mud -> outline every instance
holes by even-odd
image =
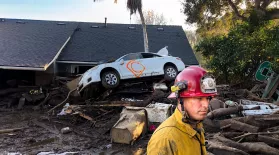
[[[22,128],[22,130],[13,132],[0,134],[0,154],[5,154],[8,152],[17,152],[30,155],[37,154],[41,152],[52,152],[56,153],[71,152],[77,152],[77,154],[100,155],[114,154],[115,155],[129,155],[133,154],[140,155],[145,153],[148,141],[151,135],[147,135],[139,139],[133,146],[129,145],[111,143],[110,136],[110,130],[111,128],[119,118],[120,109],[114,110],[114,112],[104,116],[93,124],[87,120],[78,116],[48,116],[46,113],[47,109],[36,111],[32,110],[32,106],[26,106],[21,110],[5,109],[0,110],[0,130],[18,128]],[[65,134],[61,134],[61,128],[70,127],[72,132]]]

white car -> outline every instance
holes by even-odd
[[[180,58],[166,55],[161,55],[153,53],[131,53],[121,57],[115,61],[110,63],[101,64],[94,67],[85,72],[82,77],[78,84],[78,91],[80,92],[90,84],[95,83],[101,82],[104,87],[108,89],[114,88],[118,86],[121,80],[126,79],[131,79],[154,76],[163,75],[166,80],[174,80],[177,74],[185,68],[185,65]]]

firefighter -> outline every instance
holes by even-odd
[[[176,98],[178,103],[174,113],[157,128],[153,134],[148,144],[147,151],[147,155],[206,155],[205,141],[204,132],[202,124],[202,120],[206,117],[210,100],[217,95],[216,83],[214,77],[208,74],[203,68],[196,66],[191,66],[186,68],[181,72],[177,76],[175,80],[174,86],[171,87],[172,92],[168,98]]]

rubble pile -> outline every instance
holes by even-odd
[[[0,110],[5,111],[13,109],[16,107],[17,111],[23,109],[23,106],[33,106],[33,110],[37,110],[41,108],[47,108],[50,106],[55,106],[66,98],[68,91],[66,87],[51,87],[53,88],[47,87],[27,86],[20,86],[17,88],[12,88],[2,89],[0,92],[1,103],[0,104]]]
[[[149,138],[154,130],[166,119],[171,115],[175,108],[176,101],[167,98],[170,93],[170,83],[163,83],[166,81],[137,81],[124,83],[117,88],[109,90],[102,90],[102,88],[95,92],[89,89],[82,94],[86,97],[82,99],[77,92],[76,88],[79,78],[72,80],[60,78],[58,81],[59,85],[46,87],[28,86],[19,86],[16,88],[9,88],[0,91],[0,111],[7,112],[2,118],[10,118],[9,111],[18,112],[28,111],[26,113],[30,114],[30,120],[22,117],[23,121],[19,121],[18,125],[14,126],[7,123],[0,131],[0,136],[4,136],[7,143],[2,145],[6,147],[15,138],[6,136],[12,133],[20,133],[17,138],[26,140],[28,145],[14,144],[23,152],[29,149],[29,142],[33,148],[33,141],[40,146],[44,146],[39,142],[51,140],[51,144],[47,144],[45,148],[51,148],[56,145],[56,141],[63,141],[63,147],[62,151],[68,150],[67,147],[74,148],[83,148],[80,150],[71,150],[81,152],[81,150],[96,150],[107,145],[111,146],[111,142],[126,144],[132,144],[136,147],[141,148],[144,152]],[[265,83],[257,83],[251,90],[245,89],[240,89],[227,85],[217,85],[218,97],[211,100],[207,117],[203,122],[206,135],[207,142],[206,146],[208,151],[214,154],[279,154],[279,105],[272,93],[276,94],[273,85],[268,90]],[[37,137],[25,138],[32,133],[37,133]],[[125,149],[132,146],[126,145],[121,149]],[[84,140],[87,140],[86,146],[82,145]],[[31,106],[31,111],[27,109]]]
[[[224,102],[218,99],[212,99],[210,106],[210,111],[207,115],[207,117],[204,121],[204,126],[206,133],[207,144],[206,146],[208,151],[214,154],[241,154],[245,155],[250,154],[279,154],[279,106],[275,104],[263,102],[241,99],[236,102],[228,100]]]

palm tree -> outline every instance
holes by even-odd
[[[130,11],[130,13],[131,15],[136,13],[137,12],[139,13],[142,24],[143,30],[144,46],[144,48],[145,52],[149,52],[148,38],[147,33],[145,21],[143,14],[142,7],[142,0],[127,0],[127,7]],[[114,1],[116,4],[118,0],[114,0]]]

